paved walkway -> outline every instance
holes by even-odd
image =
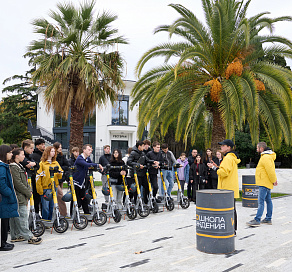
[[[274,199],[273,225],[263,225],[257,228],[246,227],[246,222],[253,218],[256,212],[255,208],[244,208],[241,203],[237,203],[238,221],[238,231],[235,240],[236,251],[231,254],[216,255],[203,253],[196,249],[196,240],[195,217],[196,211],[194,203],[186,210],[176,207],[172,212],[166,211],[155,214],[151,214],[145,219],[138,218],[133,221],[123,220],[119,223],[114,223],[113,220],[101,227],[89,225],[85,230],[81,231],[69,229],[65,234],[50,233],[48,229],[43,236],[44,242],[39,245],[29,245],[25,242],[16,243],[14,251],[8,252],[0,252],[0,271],[106,271],[140,271],[246,271],[250,272],[257,271],[291,271],[292,263],[292,196]],[[279,169],[277,173],[279,185],[274,191],[292,193],[292,170]],[[239,171],[239,175],[252,174],[253,169]],[[98,194],[99,203],[102,203],[102,195]]]

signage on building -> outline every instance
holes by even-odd
[[[112,137],[112,139],[121,140],[127,140],[128,139],[128,135],[126,134],[113,134]]]

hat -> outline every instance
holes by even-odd
[[[234,144],[232,140],[226,139],[224,141],[220,142],[217,143],[220,145],[226,145],[231,147],[232,149],[234,146]]]

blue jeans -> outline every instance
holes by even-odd
[[[42,194],[41,198],[42,208],[42,218],[48,220],[52,220],[52,217],[54,205],[53,199],[49,201],[45,200]],[[46,191],[51,189],[44,189],[43,191],[44,195]],[[57,193],[57,187],[56,189],[56,195]]]
[[[163,174],[163,176],[167,190],[168,197],[169,196],[171,196],[171,192],[173,188],[174,184],[173,177],[173,171],[171,170],[163,170],[165,169],[161,170]],[[162,185],[161,187],[162,196],[164,193],[164,189]],[[162,180],[161,183],[162,184]]]
[[[272,216],[273,206],[271,198],[271,189],[261,186],[259,186],[258,206],[258,208],[257,213],[255,219],[258,222],[260,222],[262,215],[264,211],[264,203],[266,200],[267,206],[267,213],[265,219],[269,221],[271,220]]]

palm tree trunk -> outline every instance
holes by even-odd
[[[73,100],[72,99],[71,108],[71,113],[70,132],[70,149],[71,151],[73,147],[79,147],[79,148],[82,153],[83,140],[83,136],[84,116],[84,107],[80,108],[76,106]]]
[[[218,145],[218,142],[220,142],[224,140],[226,136],[226,133],[222,119],[219,112],[218,108],[212,108],[211,111],[213,115],[213,120],[212,135],[211,148],[213,151],[214,154],[218,148],[219,149],[220,149],[220,145]]]

